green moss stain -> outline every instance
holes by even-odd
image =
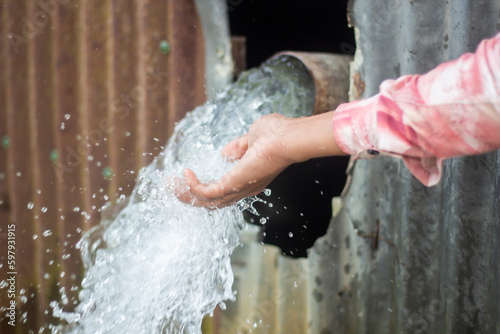
[[[4,135],[1,140],[2,147],[5,149],[8,149],[10,147],[10,143],[11,141],[9,136],[8,135]]]
[[[104,178],[104,179],[108,180],[112,179],[113,175],[113,172],[111,167],[104,167],[102,171],[102,175]]]
[[[169,54],[171,49],[170,46],[169,42],[165,40],[162,40],[159,44],[159,49],[161,53],[165,55]]]

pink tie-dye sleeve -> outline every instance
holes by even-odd
[[[500,148],[500,34],[494,38],[481,42],[475,54],[467,54],[454,61],[443,64],[424,75],[405,76],[395,80],[384,81],[381,85],[379,94],[371,98],[340,105],[334,115],[334,130],[336,139],[341,149],[357,158],[366,158],[378,155],[392,155],[402,157],[412,174],[424,184],[430,186],[437,184],[440,179],[443,159],[456,156],[478,154]]]

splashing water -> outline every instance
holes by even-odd
[[[95,333],[201,333],[201,323],[204,316],[211,313],[218,304],[224,309],[224,300],[234,299],[235,294],[232,290],[233,276],[229,257],[239,242],[238,237],[245,224],[240,209],[242,204],[214,210],[193,207],[179,201],[172,192],[169,179],[174,176],[180,176],[183,168],[191,167],[202,181],[217,179],[230,169],[231,165],[223,159],[219,152],[227,142],[247,132],[250,125],[260,117],[277,111],[292,117],[310,114],[314,103],[314,90],[311,77],[303,65],[293,58],[281,56],[269,60],[259,68],[243,73],[237,81],[211,103],[198,107],[179,122],[166,148],[151,165],[143,169],[131,197],[121,203],[122,209],[113,219],[106,220],[86,234],[79,244],[86,269],[79,298],[80,302],[75,313],[65,313],[53,302],[54,315],[68,323],[65,328],[58,327],[54,332]]]

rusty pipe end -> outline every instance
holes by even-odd
[[[314,83],[315,93],[315,99],[314,108],[312,114],[318,114],[332,110],[342,103],[350,101],[348,96],[349,88],[349,66],[354,57],[347,55],[341,55],[325,53],[282,51],[271,57],[286,56],[294,58],[300,61],[307,69],[311,75]]]

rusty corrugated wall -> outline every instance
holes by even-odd
[[[317,242],[313,254],[327,255],[311,263],[310,290],[312,304],[309,317],[310,333],[500,333],[500,155],[498,151],[478,156],[450,159],[445,164],[442,183],[428,189],[413,178],[401,161],[390,158],[382,158],[371,161],[358,161],[352,171],[352,183],[342,199],[342,209],[332,221],[327,237]],[[495,35],[500,29],[500,0],[446,1],[352,0],[350,22],[356,28],[357,49],[352,71],[351,94],[355,97],[368,97],[377,93],[379,84],[385,79],[407,74],[424,73],[443,62],[455,59],[464,53],[474,51],[481,40]]]
[[[0,150],[0,285],[0,333],[27,333],[29,329],[37,333],[40,326],[51,318],[48,305],[51,300],[68,300],[67,309],[73,308],[81,276],[80,255],[75,245],[83,232],[99,221],[99,208],[108,200],[114,200],[131,192],[138,170],[150,161],[161,149],[177,120],[205,100],[204,81],[205,54],[201,27],[193,1],[157,0],[116,1],[52,0],[1,0],[0,6],[0,136],[2,143]],[[11,299],[6,292],[11,285],[5,278],[15,276],[17,309],[15,330],[4,316]],[[15,267],[8,267],[8,227],[13,225],[15,234]]]

